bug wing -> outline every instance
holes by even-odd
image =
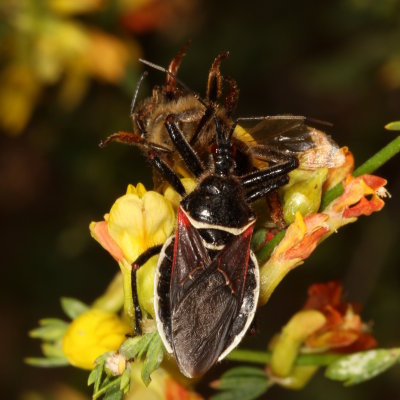
[[[197,270],[200,271],[207,265],[209,265],[211,261],[210,257],[196,228],[193,227],[181,207],[178,213],[178,224],[175,238],[172,264],[170,288],[170,302],[171,306],[177,303],[191,281],[190,274]]]
[[[279,162],[279,152],[283,155],[298,155],[301,168],[308,169],[314,169],[323,167],[334,168],[338,167],[344,163],[345,157],[338,145],[329,135],[307,124],[307,118],[302,116],[279,115],[267,117],[253,126],[244,124],[243,128],[247,130],[251,136],[251,139],[247,141],[255,158],[270,162]]]
[[[267,116],[262,120],[251,126],[243,125],[243,128],[247,130],[253,138],[253,142],[248,143],[251,145],[267,145],[281,149],[281,151],[285,151],[293,154],[304,151],[314,146],[314,143],[310,134],[311,129],[306,123],[306,118],[302,116],[282,115],[278,115],[276,116]]]
[[[185,288],[178,303],[172,304],[171,313],[171,329],[174,354],[180,368],[185,375],[192,377],[204,374],[218,359],[231,342],[228,342],[229,334],[232,326],[238,316],[242,303],[250,251],[250,242],[253,226],[250,226],[244,233],[233,238],[203,271],[199,271],[189,286]]]

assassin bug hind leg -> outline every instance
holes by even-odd
[[[142,315],[138,299],[137,284],[137,270],[145,264],[152,257],[157,254],[161,252],[162,245],[159,245],[149,248],[136,259],[132,264],[131,278],[132,296],[133,303],[135,314],[135,335],[141,335],[142,333],[141,327]]]

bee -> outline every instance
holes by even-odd
[[[139,60],[154,69],[162,71],[166,76],[164,85],[153,87],[151,96],[136,104],[139,90],[146,73],[142,75],[136,88],[131,107],[131,115],[133,122],[133,133],[119,132],[108,137],[100,146],[104,146],[113,140],[137,146],[143,150],[154,167],[154,182],[156,187],[160,187],[165,180],[161,177],[169,167],[181,177],[193,177],[193,171],[189,171],[166,127],[167,118],[172,118],[176,127],[180,130],[192,149],[199,162],[212,168],[216,146],[214,118],[217,118],[226,131],[232,131],[231,146],[235,174],[241,175],[282,163],[293,157],[299,158],[299,168],[312,170],[324,166],[332,168],[344,163],[344,156],[337,145],[327,134],[309,125],[310,120],[303,116],[287,115],[233,118],[239,99],[239,87],[233,78],[221,74],[220,67],[223,60],[228,57],[229,52],[222,53],[215,57],[208,74],[206,93],[204,98],[189,88],[177,78],[178,71],[189,44],[188,41],[172,60],[167,69],[145,60]],[[268,196],[270,209],[278,207],[277,193]],[[272,212],[274,223],[282,219],[279,212]],[[201,173],[195,174],[198,179]]]

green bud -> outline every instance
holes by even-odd
[[[295,170],[290,173],[290,182],[282,190],[283,213],[285,222],[289,225],[294,222],[296,213],[300,212],[302,216],[317,212],[320,206],[322,193],[322,186],[326,179],[328,172],[328,168],[324,167],[313,171]]]

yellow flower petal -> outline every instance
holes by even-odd
[[[111,209],[108,220],[108,230],[110,235],[122,250],[124,256],[130,264],[142,253],[148,248],[163,243],[171,234],[174,228],[175,222],[175,213],[172,206],[169,201],[160,194],[153,191],[146,191],[143,185],[139,184],[136,188],[128,186],[127,194],[117,199]]]
[[[69,326],[63,338],[62,349],[69,362],[73,365],[85,369],[93,369],[96,358],[108,351],[117,350],[125,339],[126,334],[130,332],[129,326],[115,314],[99,309],[91,309],[76,318]]]

